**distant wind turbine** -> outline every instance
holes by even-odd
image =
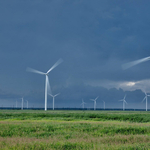
[[[122,65],[122,67],[124,70],[136,65],[146,61],[150,60],[150,56],[148,57],[147,57],[133,61]]]
[[[96,110],[96,100],[99,98],[97,97],[94,99],[89,99],[93,101],[94,101],[94,110]]]
[[[22,105],[21,109],[23,110],[23,104],[24,100],[22,96],[21,100],[22,98]]]
[[[81,103],[83,110],[84,108],[85,103],[86,104],[82,98],[82,103]]]
[[[37,73],[43,75],[47,76],[46,77],[45,86],[45,112],[47,109],[47,92],[49,89],[50,93],[52,93],[51,90],[49,82],[49,80],[48,76],[50,72],[51,71],[61,63],[64,61],[61,59],[60,59],[45,73],[31,68],[27,68],[27,71],[34,72],[32,73]]]
[[[59,95],[61,93],[59,93],[55,95],[49,94],[52,98],[53,96],[53,109],[54,111],[54,107],[55,97]]]
[[[27,110],[28,108],[28,100],[26,100],[27,104]]]
[[[105,109],[105,101],[103,101],[104,107],[104,111]]]
[[[125,101],[126,96],[126,94],[122,100],[118,100],[123,102],[123,110],[125,110],[125,102],[127,105],[126,99]]]
[[[147,98],[150,97],[150,95],[146,95],[148,94],[145,92],[145,96],[143,100],[142,99],[142,103],[145,99],[146,101],[146,112],[147,110]]]
[[[16,101],[16,109],[17,107],[17,99]]]

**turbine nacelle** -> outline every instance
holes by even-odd
[[[95,101],[97,100],[99,96],[94,99],[90,99],[90,100]]]
[[[59,95],[61,93],[55,94],[57,95],[53,95],[49,93],[48,93],[51,97],[55,97]]]
[[[126,103],[127,104],[129,103],[125,102],[127,101],[123,99],[118,101],[122,101]]]

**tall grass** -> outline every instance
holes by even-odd
[[[39,111],[7,111],[0,111],[0,149],[10,149],[19,150],[24,149],[35,150],[33,149],[42,150],[47,150],[51,149],[58,150],[72,150],[70,149],[79,150],[84,150],[99,149],[97,150],[106,149],[121,149],[150,149],[150,139],[149,112],[118,112],[84,111],[49,111],[45,112]]]

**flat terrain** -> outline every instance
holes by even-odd
[[[67,150],[71,149],[78,150],[89,150],[93,149],[97,150],[108,149],[112,150],[115,149],[119,149],[121,150],[126,149],[133,150],[150,149],[150,112],[122,111],[56,111],[32,110],[0,110],[0,149],[12,149],[19,150],[23,149],[30,150],[36,149],[37,150],[48,150],[52,149],[61,150]]]

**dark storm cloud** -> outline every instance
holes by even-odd
[[[128,86],[126,86],[129,81],[139,81],[144,84],[149,78],[150,73],[149,66],[149,61],[124,71],[122,70],[121,65],[124,63],[149,56],[150,21],[149,16],[150,9],[149,11],[150,2],[146,0],[143,2],[139,0],[136,1],[132,0],[123,1],[113,0],[100,0],[89,1],[85,0],[67,1],[56,0],[46,1],[39,0],[35,1],[16,1],[12,1],[9,0],[0,2],[0,49],[1,53],[0,58],[0,66],[1,70],[0,77],[0,88],[11,93],[17,93],[20,95],[26,95],[28,98],[31,97],[40,103],[40,99],[44,96],[44,89],[45,77],[37,74],[33,74],[25,71],[27,67],[31,67],[41,71],[46,72],[59,58],[63,58],[64,62],[49,74],[50,82],[54,93],[63,91],[64,93],[59,96],[60,99],[64,97],[67,99],[67,91],[71,90],[70,99],[73,97],[77,99],[81,97],[88,97],[88,98],[96,96],[99,93],[94,93],[95,86],[103,86],[108,88],[123,88],[127,90]],[[135,84],[132,90],[141,89],[146,85]],[[88,92],[81,92],[89,86]],[[104,93],[110,92],[106,88]],[[101,87],[98,91],[102,91]],[[76,95],[72,92],[75,91]],[[145,88],[149,91],[149,88]],[[120,91],[120,93],[125,94]]]

